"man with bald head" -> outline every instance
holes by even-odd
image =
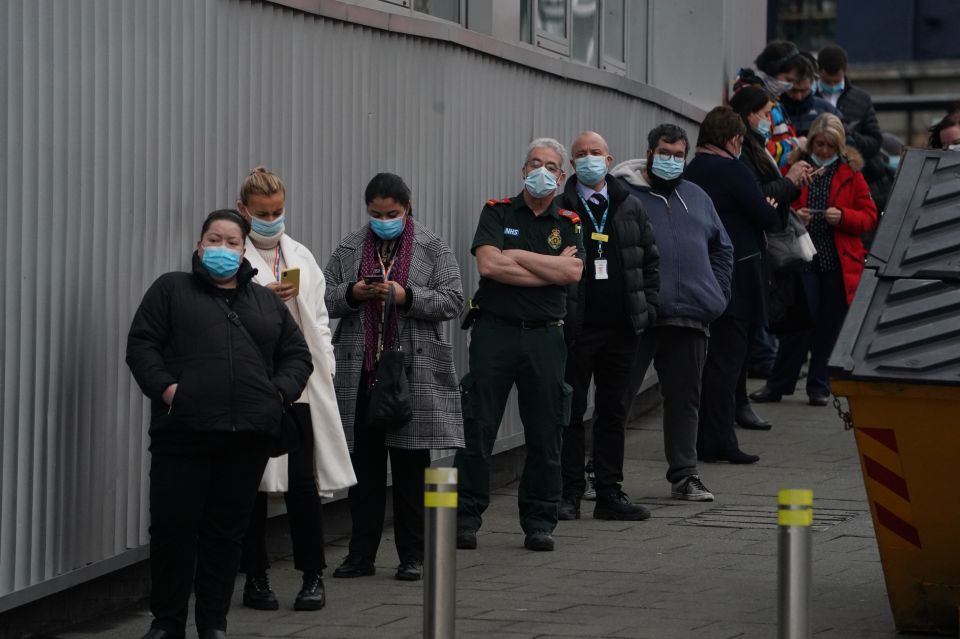
[[[582,279],[569,287],[564,328],[568,346],[566,379],[573,389],[570,424],[564,432],[562,456],[563,492],[559,520],[578,519],[585,486],[585,436],[583,423],[591,377],[596,385],[593,431],[593,460],[597,497],[593,518],[612,520],[643,520],[650,516],[648,508],[632,503],[622,489],[625,427],[630,402],[629,381],[641,334],[656,316],[659,285],[659,259],[652,230],[639,200],[618,180],[607,175],[613,161],[605,139],[591,130],[578,135],[573,142],[571,163],[576,175],[568,180],[558,205],[578,212],[583,225],[582,236],[587,258]]]

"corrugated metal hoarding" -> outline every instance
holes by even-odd
[[[660,121],[682,120],[665,109],[608,89],[572,81],[450,43],[361,26],[270,4],[235,0],[6,0],[0,4],[0,195],[3,255],[0,345],[0,611],[65,585],[62,575],[92,575],[97,566],[116,566],[143,557],[147,537],[147,408],[123,361],[127,328],[148,283],[165,271],[186,268],[206,211],[234,204],[241,179],[255,165],[266,164],[288,183],[288,232],[313,249],[322,267],[341,237],[364,222],[363,188],[374,172],[395,171],[413,187],[415,215],[447,239],[461,262],[467,288],[478,282],[468,248],[483,201],[520,192],[520,167],[528,140],[552,135],[567,143],[581,129],[596,129],[607,136],[618,159],[640,154],[646,131]],[[519,420],[511,409],[500,432],[505,445],[518,444]],[[461,372],[466,362],[466,335],[450,325]]]

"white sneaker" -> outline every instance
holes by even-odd
[[[693,501],[714,501],[714,496],[704,485],[698,475],[690,475],[677,482],[672,484],[672,489],[671,494],[672,498]]]

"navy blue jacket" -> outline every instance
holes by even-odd
[[[684,319],[708,324],[722,314],[730,298],[733,260],[733,248],[709,197],[702,189],[684,179],[667,197],[651,190],[643,175],[646,160],[624,161],[610,172],[613,176],[621,178],[640,201],[653,229],[659,255],[660,293],[656,325],[671,324],[671,320]]]
[[[768,270],[763,231],[779,229],[781,225],[777,210],[768,203],[752,173],[744,163],[729,156],[698,153],[687,167],[685,177],[702,188],[710,197],[733,245],[734,257],[732,296],[724,315],[759,325],[766,324],[768,292]]]

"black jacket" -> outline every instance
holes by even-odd
[[[616,178],[608,174],[606,180],[611,209],[612,234],[616,240],[623,276],[624,307],[634,332],[638,335],[656,319],[659,296],[659,257],[652,228],[639,200]],[[568,343],[575,340],[583,325],[587,275],[586,271],[580,281],[568,287],[565,332]],[[574,175],[567,182],[563,192],[557,201],[560,207],[578,212],[582,220],[587,215],[576,189],[577,180]],[[584,243],[588,244],[589,238],[585,236]]]
[[[754,132],[750,131],[746,135],[751,136],[751,140],[745,140],[741,160],[751,172],[757,181],[764,196],[771,197],[777,201],[777,210],[781,224],[780,231],[786,222],[792,202],[800,195],[801,189],[781,173],[772,157],[765,149],[765,144],[763,138]]]
[[[299,397],[313,368],[310,352],[300,331],[285,305],[275,293],[250,281],[256,272],[244,259],[238,273],[238,286],[228,303],[259,346],[259,351],[228,318],[216,298],[225,289],[218,289],[195,253],[192,273],[172,272],[160,276],[147,291],[134,317],[128,337],[126,361],[142,391],[152,400],[151,435],[168,431],[241,431],[275,435],[278,431],[284,403],[294,401]],[[168,407],[162,400],[163,391],[174,382],[178,384],[172,405]],[[265,367],[264,358],[271,363],[270,370]]]
[[[848,139],[847,143],[853,145],[862,155],[865,162],[869,163],[880,151],[883,140],[882,133],[872,101],[870,94],[850,83],[849,79],[845,79],[845,87],[837,102],[837,109],[841,112],[847,133]]]
[[[730,157],[698,153],[686,168],[684,177],[702,188],[710,197],[734,247],[734,263],[731,298],[723,315],[758,325],[766,325],[768,299],[768,274],[764,235],[764,230],[773,230],[781,226],[777,211],[767,203],[754,177],[743,163]]]

